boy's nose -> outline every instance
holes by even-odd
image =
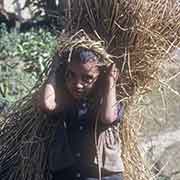
[[[83,84],[81,80],[77,80],[76,82],[76,86],[78,89],[82,89],[83,88]]]

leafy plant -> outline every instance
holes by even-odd
[[[51,56],[54,51],[56,47],[56,36],[51,33],[41,29],[37,31],[33,30],[25,33],[18,33],[17,31],[13,31],[10,33],[7,32],[6,28],[3,24],[0,28],[0,42],[1,40],[0,47],[0,98],[4,98],[11,102],[13,102],[22,97],[30,90],[35,83],[39,76],[44,70],[46,66],[47,59]]]
[[[44,30],[40,30],[37,32],[33,32],[33,31],[22,34],[21,38],[21,42],[17,45],[17,50],[15,55],[21,57],[24,62],[26,63],[25,68],[26,71],[31,72],[33,71],[39,75],[44,69],[46,60],[50,57],[52,53],[55,48],[55,37],[52,36],[50,32],[45,32]]]

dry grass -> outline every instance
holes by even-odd
[[[121,72],[117,87],[119,100],[128,102],[128,106],[126,111],[122,130],[123,150],[123,158],[125,167],[125,171],[124,175],[126,180],[148,180],[152,178],[151,174],[146,164],[141,157],[137,144],[137,135],[142,124],[141,109],[140,102],[142,97],[152,90],[153,86],[158,84],[159,65],[164,61],[170,60],[170,54],[180,43],[180,8],[175,0],[154,0],[150,1],[146,0],[93,0],[89,1],[85,0],[79,0],[75,1],[69,0],[64,2],[67,6],[66,13],[67,21],[67,25],[66,29],[70,35],[77,31],[79,32],[67,40],[60,39],[58,52],[60,56],[66,50],[72,51],[72,49],[80,47],[85,47],[94,51],[105,64],[114,61]],[[32,180],[48,179],[48,173],[45,173],[47,166],[47,152],[54,130],[56,124],[47,119],[42,113],[38,112],[34,105],[33,93],[45,82],[41,81],[34,89],[31,94],[17,103],[11,110],[1,126],[1,144],[3,144],[0,157],[3,161],[2,171],[7,171],[6,175],[10,178],[15,179],[23,179]],[[44,72],[42,79],[46,79],[49,74]],[[47,72],[51,69],[51,59],[50,64],[47,68]],[[86,33],[78,30],[83,29]],[[67,60],[70,60],[71,54]],[[9,167],[15,168],[10,170]]]
[[[119,82],[119,87],[121,87],[118,92],[120,99],[127,99],[131,101],[125,117],[122,135],[124,146],[124,152],[125,176],[127,180],[134,179],[150,179],[151,176],[147,167],[141,158],[137,145],[136,137],[142,124],[141,111],[141,99],[156,86],[163,85],[158,81],[159,77],[159,70],[160,64],[164,61],[172,61],[170,54],[174,49],[180,45],[180,7],[176,0],[154,0],[150,1],[146,0],[130,0],[126,1],[120,0],[114,0],[106,1],[94,0],[90,1],[84,0],[80,0],[75,3],[73,1],[69,0],[67,6],[67,18],[68,22],[67,29],[72,32],[81,28],[85,29],[89,33],[92,38],[105,41],[107,52],[115,56],[116,56],[116,63],[121,72],[121,78]]]

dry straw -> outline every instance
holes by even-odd
[[[123,157],[125,168],[124,176],[126,180],[148,180],[153,178],[147,164],[143,160],[139,151],[137,137],[143,121],[141,117],[141,108],[140,104],[142,96],[146,95],[153,88],[155,84],[158,85],[158,81],[159,65],[165,60],[171,60],[170,54],[174,49],[180,45],[180,8],[176,0],[170,0],[111,0],[79,0],[75,1],[70,0],[62,2],[66,8],[65,13],[67,21],[66,31],[71,35],[77,32],[79,32],[67,39],[61,36],[58,51],[59,56],[68,49],[71,52],[74,48],[83,47],[93,50],[100,58],[103,63],[107,64],[111,62],[115,62],[120,72],[119,80],[117,85],[119,101],[126,101],[128,105],[126,111],[122,129]],[[47,161],[48,151],[54,131],[58,124],[50,119],[35,107],[36,101],[34,95],[40,88],[48,76],[48,72],[53,68],[54,57],[49,62],[46,72],[42,74],[41,80],[28,96],[19,101],[13,106],[1,125],[1,135],[0,139],[1,143],[0,156],[1,162],[1,179],[9,179],[18,180],[23,179],[32,180],[49,179],[48,165]],[[70,54],[68,59],[70,60]]]
[[[106,1],[98,0],[77,0],[76,2],[69,0],[66,5],[67,9],[66,13],[67,19],[67,29],[72,32],[81,28],[86,30],[92,38],[105,40],[107,52],[116,57],[114,60],[116,63],[121,73],[121,77],[118,86],[118,94],[121,101],[127,99],[129,104],[125,116],[122,130],[123,150],[123,155],[125,167],[125,179],[130,180],[130,179],[137,180],[143,179],[144,180],[153,178],[150,173],[147,164],[143,160],[139,151],[137,139],[139,131],[143,121],[141,117],[141,98],[149,92],[154,86],[159,84],[158,78],[160,62],[171,61],[170,53],[180,46],[180,4],[175,0],[110,0]]]

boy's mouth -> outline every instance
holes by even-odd
[[[83,91],[78,90],[74,90],[73,92],[73,96],[76,98],[78,98],[82,96],[83,95]]]

